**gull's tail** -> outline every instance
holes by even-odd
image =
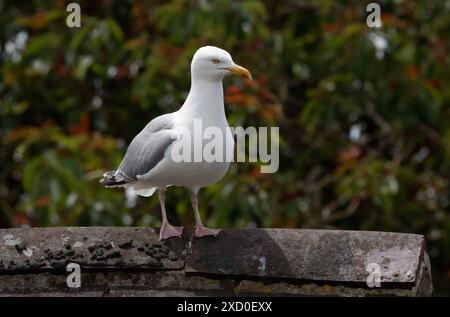
[[[155,187],[147,188],[149,187],[140,188],[139,184],[137,184],[134,180],[129,178],[120,171],[115,170],[104,173],[102,177],[99,182],[108,188],[120,187],[124,187],[132,190],[135,194],[146,197],[150,196],[155,192],[157,188]]]

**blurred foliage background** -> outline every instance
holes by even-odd
[[[131,139],[155,116],[177,110],[188,93],[190,59],[197,48],[206,44],[219,46],[231,52],[236,62],[250,69],[256,79],[250,83],[228,77],[224,82],[228,117],[231,126],[280,126],[280,170],[274,174],[260,174],[258,165],[253,163],[233,164],[225,179],[201,192],[201,210],[212,227],[292,227],[394,231],[424,234],[428,242],[437,294],[450,296],[450,107],[449,1],[381,1],[383,28],[373,29],[366,27],[366,1],[295,1],[159,1],[129,0],[78,1],[82,10],[81,28],[67,28],[67,1],[0,1],[1,80],[0,85],[0,227],[116,225],[159,226],[160,216],[158,200],[126,196],[122,190],[105,189],[97,182],[103,172],[117,167]],[[168,193],[169,216],[175,224],[193,225],[194,220],[186,189],[171,188]]]

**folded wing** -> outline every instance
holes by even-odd
[[[172,137],[173,133],[171,129],[173,126],[173,113],[158,117],[153,120],[132,140],[122,161],[117,170],[105,173],[99,182],[108,187],[116,187],[138,180],[138,177],[148,173],[164,158],[165,150],[175,141]]]

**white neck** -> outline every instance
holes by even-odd
[[[194,78],[192,75],[191,84],[191,88],[188,96],[180,111],[183,112],[188,112],[197,118],[201,118],[206,116],[211,117],[221,117],[225,118],[224,99],[222,81],[222,79],[218,80],[207,80],[199,78]]]

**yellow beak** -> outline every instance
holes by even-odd
[[[251,74],[247,69],[243,67],[238,65],[234,65],[234,66],[226,69],[232,74],[240,76],[244,78],[251,79],[252,79],[252,75]]]

